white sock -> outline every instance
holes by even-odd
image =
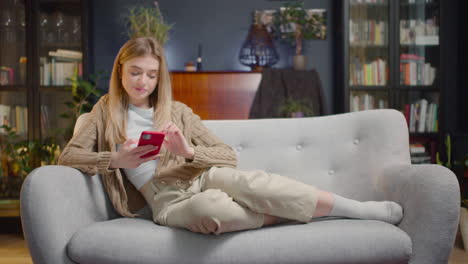
[[[394,202],[388,201],[379,201],[381,202],[373,201],[362,202],[346,198],[333,193],[334,200],[335,198],[334,204],[329,216],[336,216],[359,219],[373,220],[377,220],[386,222],[392,224],[396,224],[400,222],[403,216],[403,212],[402,207],[398,204]]]

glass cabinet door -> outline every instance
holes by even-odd
[[[63,146],[70,136],[70,130],[73,124],[72,120],[62,117],[72,110],[67,102],[72,102],[71,80],[82,75],[83,66],[82,61],[82,54],[81,5],[80,0],[62,1],[39,0],[39,8],[39,59],[40,84],[41,126],[41,138],[45,141],[54,141]]]
[[[409,86],[432,86],[436,84],[437,69],[439,64],[439,0],[401,0],[399,13],[400,17],[399,23],[400,43],[399,57],[400,61],[400,85]]]
[[[440,55],[439,34],[440,12],[440,0],[399,0],[399,51],[398,55],[399,69],[398,81],[399,85],[399,108],[407,119],[410,135],[410,147],[412,163],[435,163],[436,159],[439,125],[440,79],[439,75]]]
[[[0,216],[19,216],[19,196],[22,183],[27,174],[35,167],[46,164],[55,164],[61,148],[71,135],[74,120],[62,117],[71,112],[72,90],[72,80],[82,75],[82,38],[82,4],[80,0],[1,0],[0,5]]]
[[[0,3],[0,86],[20,86],[26,84],[26,47],[25,40],[26,36],[25,31],[26,25],[24,1],[12,0],[2,0]]]
[[[411,145],[410,150],[413,163],[436,163],[437,152],[441,152],[441,129],[443,125],[439,121],[441,114],[440,99],[443,91],[440,84],[442,75],[447,76],[445,72],[440,67],[440,60],[441,54],[439,33],[440,23],[440,0],[349,0],[344,15],[348,23],[345,29],[347,33],[345,47],[346,61],[345,82],[345,109],[352,111],[357,111],[380,108],[390,108],[400,110],[407,120]]]
[[[399,33],[400,37],[399,54],[399,83],[401,88],[400,103],[400,108],[405,115],[408,121],[409,127],[411,133],[431,133],[438,132],[439,80],[439,63],[440,53],[439,38],[440,4],[438,0],[401,0],[399,7],[400,20],[399,21]]]
[[[0,127],[0,142],[1,146],[0,151],[0,216],[16,216],[9,213],[18,211],[12,209],[18,206],[17,201],[12,201],[18,199],[21,186],[24,176],[20,167],[23,160],[20,151],[19,144],[26,141],[28,136],[28,117],[26,80],[27,76],[26,67],[27,62],[26,53],[26,32],[25,3],[21,0],[2,0],[0,3]]]
[[[348,38],[349,44],[348,57],[349,69],[347,74],[349,87],[349,111],[355,111],[382,108],[387,108],[389,104],[389,92],[387,88],[389,81],[389,6],[388,0],[351,0],[349,7],[349,19]]]

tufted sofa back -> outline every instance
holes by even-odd
[[[382,171],[385,167],[397,164],[410,164],[408,128],[404,116],[398,111],[389,109],[364,111],[335,115],[308,118],[278,119],[226,120],[207,120],[203,122],[213,133],[235,149],[238,155],[238,168],[244,170],[261,169],[269,172],[291,177],[306,183],[352,198],[362,200],[380,200],[381,196],[377,188]],[[75,132],[82,122],[81,115],[75,126]]]
[[[381,200],[381,195],[376,188],[384,167],[396,164],[410,164],[408,130],[404,116],[398,111],[386,109],[384,110],[373,110],[318,117],[289,119],[224,120],[209,120],[203,122],[212,132],[234,148],[238,154],[238,167],[243,170],[260,169],[270,172],[292,177],[306,183],[356,199],[367,200]]]

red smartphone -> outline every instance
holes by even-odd
[[[138,144],[138,146],[151,145],[153,145],[158,147],[156,150],[148,152],[139,158],[146,158],[150,156],[158,154],[163,143],[165,135],[166,134],[162,132],[152,131],[143,131],[141,134]]]

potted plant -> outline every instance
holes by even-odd
[[[313,116],[313,111],[308,105],[305,101],[300,100],[296,100],[290,97],[289,97],[280,105],[279,110],[279,112],[281,116],[296,118],[300,117]]]
[[[20,165],[21,160],[20,159],[18,151],[18,141],[19,135],[10,127],[6,125],[2,125],[1,128],[3,131],[1,139],[0,150],[1,159],[0,182],[0,198],[5,199],[10,199],[14,198],[19,197],[19,191],[26,173],[22,169]]]
[[[2,135],[0,149],[1,160],[0,181],[0,198],[15,198],[19,197],[19,193],[23,182],[27,175],[35,168],[39,166],[51,164],[57,164],[57,161],[60,154],[60,146],[53,142],[30,140],[19,141],[19,136],[14,129],[7,125],[3,125],[0,127],[4,132]]]
[[[462,238],[465,250],[468,251],[468,199],[462,199],[461,203],[460,220],[460,231]]]
[[[144,37],[152,37],[159,41],[160,44],[164,46],[168,39],[168,33],[173,25],[165,22],[161,12],[160,11],[157,1],[154,2],[154,7],[146,7],[138,6],[129,8],[129,14],[124,20],[128,29],[128,34],[129,38]]]
[[[96,74],[91,74],[88,80],[84,80],[76,73],[69,79],[71,83],[71,87],[67,87],[66,89],[71,90],[72,97],[72,101],[66,101],[65,104],[69,109],[69,111],[60,115],[61,118],[70,119],[71,126],[66,129],[63,133],[65,141],[67,141],[72,137],[73,133],[74,126],[78,117],[83,113],[90,112],[93,106],[95,101],[100,98],[103,93],[104,92],[97,87],[99,82],[103,77],[103,76],[107,74],[103,71],[101,71]]]
[[[285,3],[276,14],[275,12],[275,25],[277,29],[276,31],[279,36],[278,37],[295,47],[295,54],[293,58],[293,65],[294,69],[299,70],[305,69],[306,60],[304,55],[302,54],[303,50],[303,40],[307,40],[315,38],[321,38],[325,29],[324,21],[324,17],[310,12],[304,9],[303,2],[297,1]]]
[[[446,150],[445,149],[447,162],[443,162],[440,157],[440,153],[438,151],[436,154],[436,160],[437,164],[444,166],[453,171],[457,175],[461,175],[458,180],[461,182],[468,177],[468,156],[465,157],[464,161],[461,162],[457,160],[452,161],[452,147],[451,138],[449,134],[447,134],[444,143]],[[459,228],[462,238],[465,250],[468,250],[468,200],[461,197],[460,216],[459,224]]]

